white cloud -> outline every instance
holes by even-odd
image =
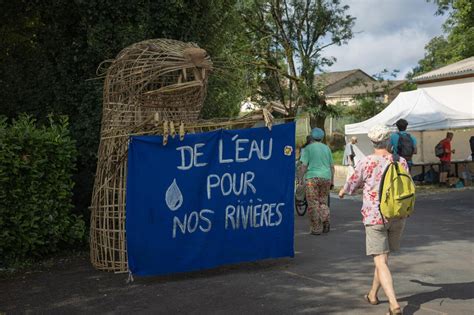
[[[400,28],[409,28],[420,27],[428,31],[431,30],[438,33],[440,24],[444,19],[443,17],[435,16],[436,7],[433,3],[429,3],[425,0],[347,0],[342,2],[350,6],[348,13],[357,18],[355,26],[355,31],[369,32],[373,34],[387,33]]]
[[[346,70],[359,68],[370,74],[378,73],[384,69],[392,70],[396,69],[401,70],[397,78],[402,79],[417,63],[424,55],[424,47],[430,39],[442,33],[441,26],[446,17],[435,16],[436,6],[423,0],[349,0],[342,2],[351,6],[349,13],[357,18],[354,31],[357,32],[348,45],[328,47],[323,55],[336,57],[337,61],[328,71]]]

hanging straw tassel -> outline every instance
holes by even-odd
[[[169,132],[168,125],[168,121],[164,121],[163,126],[163,145],[166,145],[168,142]]]
[[[273,115],[265,108],[262,109],[263,117],[265,122],[265,126],[270,130],[272,129],[273,119]]]
[[[185,140],[184,139],[185,133],[184,123],[181,121],[179,128],[179,136],[181,141]]]
[[[170,121],[170,133],[172,138],[174,138],[176,136],[176,132],[173,121]]]

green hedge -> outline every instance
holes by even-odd
[[[35,120],[28,116],[21,116],[9,124],[5,118],[0,117],[0,265],[21,264],[44,256],[57,251],[83,242],[85,237],[85,225],[82,217],[71,214],[72,204],[71,200],[73,184],[72,175],[75,166],[76,152],[75,144],[69,134],[67,118],[62,117],[54,121],[50,116],[50,125],[38,127]]]

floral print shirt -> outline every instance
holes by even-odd
[[[366,225],[371,225],[382,224],[384,223],[379,211],[379,191],[381,179],[384,172],[389,163],[393,161],[393,156],[389,154],[387,155],[369,155],[362,159],[356,166],[353,175],[348,178],[344,186],[344,191],[349,194],[351,194],[358,188],[363,187],[363,203],[361,211],[363,218],[363,223]],[[404,168],[408,171],[408,166],[407,162],[404,158],[400,157],[399,161]]]

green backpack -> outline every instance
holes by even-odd
[[[387,219],[402,218],[410,216],[414,212],[415,196],[415,186],[413,180],[409,174],[398,161],[398,157],[394,156],[394,161],[389,164],[383,174],[380,187],[379,196],[380,203],[379,210],[382,216]]]

